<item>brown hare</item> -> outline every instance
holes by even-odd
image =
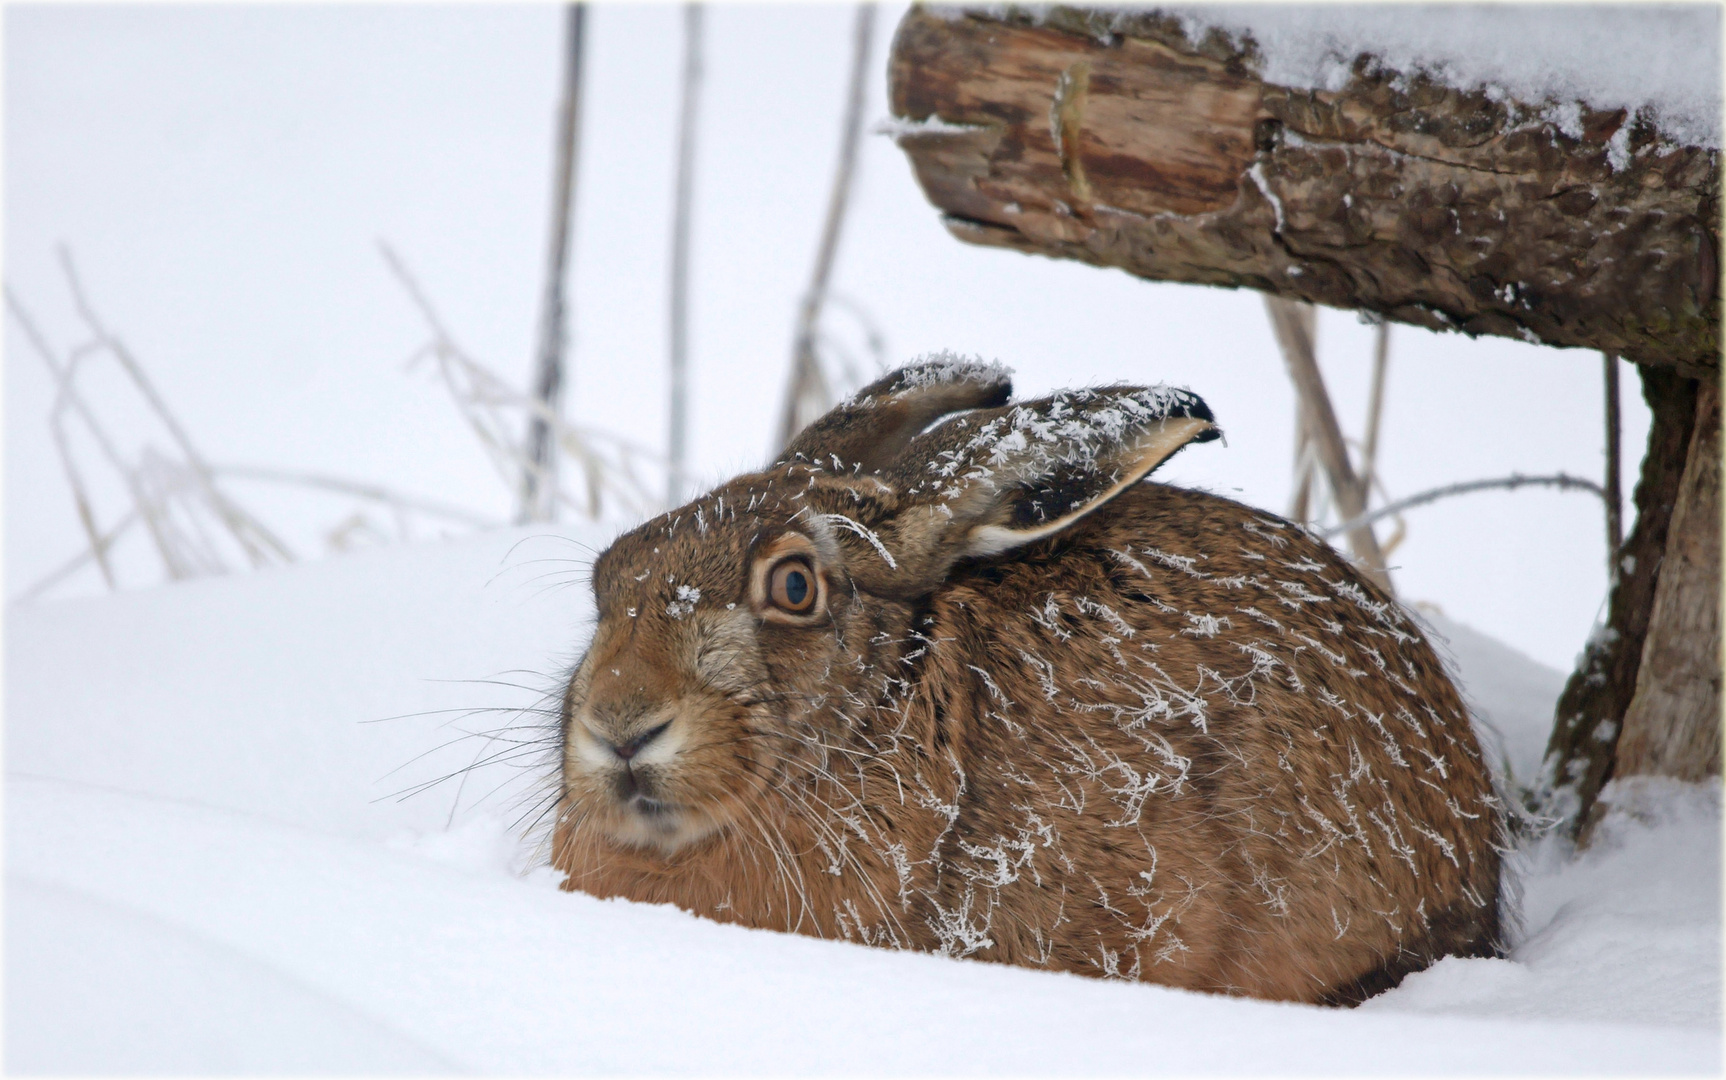
[[[1082,389],[1009,406],[1010,383],[1000,367],[943,357],[892,372],[803,431],[780,460],[622,535],[592,566],[598,625],[561,701],[561,778],[551,857],[571,890],[673,904],[720,920],[851,941],[1271,999],[1354,1004],[1446,954],[1493,955],[1498,935],[1501,807],[1460,697],[1416,624],[1326,545],[1287,521],[1214,495],[1140,481],[1183,445],[1217,437],[1208,408],[1193,394],[1165,387]]]

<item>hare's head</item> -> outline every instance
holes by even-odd
[[[1185,443],[1217,437],[1209,411],[1196,396],[1166,387],[1082,389],[1010,406],[1007,373],[994,365],[943,360],[899,368],[801,432],[779,460],[762,472],[745,475],[620,537],[592,567],[599,622],[587,653],[572,676],[563,702],[563,819],[626,845],[671,853],[757,813],[775,786],[817,770],[843,768],[842,754],[879,723],[873,711],[916,675],[903,660],[915,649],[921,612],[958,560],[995,557],[1063,530],[1138,481]]]

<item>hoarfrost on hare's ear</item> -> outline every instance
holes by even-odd
[[[1165,386],[1081,388],[1012,404],[1008,373],[997,365],[941,353],[883,376],[802,431],[776,462],[621,536],[592,567],[599,623],[563,697],[553,859],[575,890],[678,905],[722,921],[1071,972],[1285,1000],[1354,1003],[1446,954],[1491,955],[1497,943],[1502,810],[1460,698],[1415,622],[1332,549],[1294,524],[1211,494],[1142,481],[1175,451],[1219,435],[1208,407],[1190,391]]]
[[[834,471],[875,472],[887,466],[914,436],[943,416],[958,411],[1004,404],[1011,393],[1010,371],[999,364],[942,352],[897,369],[858,391],[796,436],[775,464],[786,464],[799,461],[833,463]]]
[[[1065,391],[1042,399],[970,412],[950,419],[911,440],[884,478],[907,502],[926,506],[925,514],[900,512],[897,522],[901,542],[925,548],[941,547],[952,557],[939,570],[961,558],[993,555],[1057,534],[1127,490],[1186,444],[1219,437],[1208,406],[1190,391],[1160,385],[1153,387],[1113,387]]]
[[[1206,442],[1220,437],[1208,407],[1190,391],[1160,385],[1147,388],[1125,387],[1066,391],[1038,401],[1011,406],[965,426],[973,432],[963,444],[923,463],[928,472],[947,479],[966,469],[980,469],[979,479],[995,478],[994,470],[1003,470],[1006,476],[996,482],[1014,482],[1062,468],[1083,467],[1111,470],[1143,457],[1148,447],[1160,448],[1151,468],[1189,441]],[[1200,422],[1183,425],[1182,419]]]
[[[840,408],[861,404],[873,399],[896,397],[941,385],[962,383],[983,386],[1008,385],[1012,371],[997,361],[984,361],[977,357],[966,357],[944,350],[921,358],[911,364],[900,368],[883,379],[859,391],[841,403]]]

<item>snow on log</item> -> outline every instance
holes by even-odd
[[[1458,89],[1421,72],[1400,73],[1362,53],[1332,90],[1266,82],[1257,44],[1162,13],[1072,9],[913,9],[898,28],[888,74],[897,135],[927,195],[960,239],[1123,269],[1146,278],[1257,289],[1312,303],[1368,311],[1409,324],[1606,351],[1647,364],[1670,364],[1691,377],[1718,372],[1719,149],[1704,139],[1682,140],[1659,126],[1654,110],[1517,101],[1490,87]]]

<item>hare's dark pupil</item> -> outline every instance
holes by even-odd
[[[785,589],[787,598],[792,605],[800,606],[808,594],[808,582],[806,577],[801,571],[793,570],[785,577]]]

